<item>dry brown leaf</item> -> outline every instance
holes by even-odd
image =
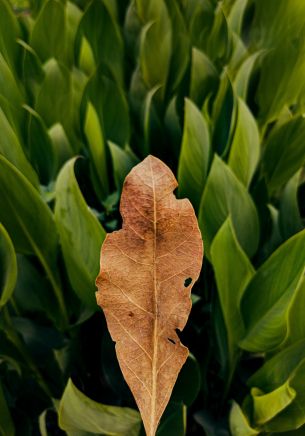
[[[144,424],[147,435],[154,436],[161,417],[168,402],[178,374],[188,355],[188,349],[181,344],[175,329],[182,330],[187,322],[191,307],[190,292],[193,284],[198,278],[202,264],[203,250],[201,235],[192,205],[187,199],[177,200],[172,192],[177,186],[177,181],[169,168],[161,160],[149,155],[145,160],[132,169],[125,181],[121,198],[120,208],[123,221],[123,228],[106,236],[101,253],[101,270],[96,282],[98,287],[97,302],[103,308],[112,338],[116,343],[116,351],[121,369],[138,405]]]

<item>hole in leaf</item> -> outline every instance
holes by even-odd
[[[192,279],[193,278],[189,277],[185,279],[184,286],[187,287],[192,283]]]
[[[171,344],[176,344],[176,343],[173,339],[169,338],[167,338],[169,342],[173,343]]]

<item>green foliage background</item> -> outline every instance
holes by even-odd
[[[205,245],[205,259],[201,277],[194,288],[192,314],[181,339],[192,352],[180,375],[157,436],[202,435],[214,436],[270,434],[305,435],[305,229],[305,181],[303,168],[305,160],[305,40],[304,27],[305,5],[304,0],[91,0],[44,0],[16,1],[0,0],[0,415],[0,435],[120,435],[137,436],[144,433],[135,403],[120,373],[103,315],[95,303],[95,280],[99,267],[99,250],[106,233],[121,227],[118,205],[123,179],[132,167],[150,153],[162,158],[178,176],[178,196],[190,199],[196,210]]]

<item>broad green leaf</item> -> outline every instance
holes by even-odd
[[[75,4],[71,1],[67,1],[65,8],[65,39],[66,47],[62,47],[66,49],[65,56],[60,58],[68,65],[73,67],[75,52],[74,54],[75,48],[75,41],[80,21],[83,15],[82,10]],[[64,40],[61,44],[63,45]]]
[[[222,156],[226,154],[229,146],[234,129],[236,114],[236,100],[231,82],[226,72],[222,76],[217,94],[213,104],[212,116],[213,122],[213,146],[217,153]]]
[[[258,128],[255,119],[245,103],[239,97],[237,107],[237,119],[229,156],[228,165],[243,184],[248,188],[258,163],[260,152],[260,141]]]
[[[282,235],[284,240],[288,239],[290,237],[294,234],[300,231],[303,227],[299,209],[298,202],[297,194],[302,170],[300,170],[294,174],[288,182],[285,187],[283,193],[281,197],[279,215],[279,223],[281,235]]]
[[[17,264],[16,257],[13,245],[8,233],[5,229],[1,223],[0,226],[0,308],[4,306],[9,300],[12,295],[16,284],[17,274]]]
[[[286,337],[285,342],[285,347],[288,344],[292,344],[300,340],[305,338],[305,325],[303,317],[303,312],[305,301],[305,281],[304,276],[299,284],[294,297],[291,302],[288,314],[288,318],[287,322],[288,324]]]
[[[239,68],[233,83],[236,93],[240,97],[245,101],[247,100],[251,76],[255,68],[257,62],[262,55],[263,51],[259,51],[254,53],[250,56],[246,58],[246,59]],[[239,2],[234,3],[237,5]],[[240,0],[243,1],[245,0]]]
[[[101,199],[105,198],[109,192],[109,187],[107,163],[107,156],[106,145],[104,137],[104,133],[102,130],[99,118],[94,106],[90,102],[87,104],[87,108],[85,120],[84,130],[88,143],[89,149],[92,159],[93,170],[95,178],[98,184],[97,188],[99,195]]]
[[[20,28],[16,16],[13,11],[10,4],[7,0],[0,0],[0,27],[1,31],[0,36],[0,51],[12,69],[16,63],[17,58],[18,54],[18,46],[16,43],[17,38],[20,36]]]
[[[55,166],[55,157],[51,139],[49,135],[46,127],[42,119],[37,112],[25,104],[24,108],[28,113],[28,129],[27,133],[28,137],[28,150],[31,161],[40,178],[41,183],[46,185],[51,181],[54,174]]]
[[[74,171],[75,159],[72,159],[65,164],[58,177],[56,184],[56,194],[55,219],[60,238],[61,245],[69,278],[73,289],[83,303],[90,307],[97,310],[95,295],[95,279],[98,273],[99,267],[99,255],[102,243],[105,237],[105,231],[88,207],[82,195],[77,182]]]
[[[221,4],[218,4],[215,9],[214,14],[213,20],[213,24],[207,36],[207,37],[202,46],[202,48],[213,61],[224,64],[229,61],[232,50],[232,33],[229,27],[225,16],[223,12]]]
[[[163,0],[156,0],[155,2],[151,2],[151,7],[146,10],[146,23],[142,30],[140,40],[140,51],[139,58],[143,79],[148,89],[150,89],[158,85],[162,86],[162,94],[164,94],[166,84],[168,77],[170,65],[172,40],[172,27],[167,8]]]
[[[205,243],[205,253],[210,260],[210,248],[213,240],[218,230],[229,215],[231,215],[232,223],[239,243],[248,256],[252,256],[256,251],[258,245],[259,233],[259,226],[257,212],[254,204],[249,194],[246,189],[236,177],[229,167],[216,155],[215,155],[202,197],[199,209],[199,224]]]
[[[56,323],[56,318],[57,312],[56,305],[56,301],[52,292],[52,289],[48,281],[41,271],[34,267],[35,263],[30,261],[30,257],[18,254],[17,258],[18,274],[16,286],[14,292],[14,302],[19,311],[23,314],[32,314],[36,312],[39,312],[45,315],[49,319]],[[46,306],[48,309],[46,312]]]
[[[305,371],[305,362],[303,359],[299,364],[295,371],[292,375],[290,380],[290,384],[291,388],[295,390],[297,394],[293,402],[279,414],[273,419],[265,424],[264,429],[268,432],[295,430],[304,425],[305,421],[304,411],[305,403],[304,383]]]
[[[117,189],[121,190],[124,182],[125,178],[132,168],[134,166],[139,162],[139,160],[128,146],[124,149],[109,141],[108,143],[111,155],[113,165],[114,177]]]
[[[261,389],[267,389],[271,391],[282,385],[289,379],[292,377],[299,364],[305,359],[305,338],[286,348],[285,348],[267,360],[262,367],[251,376],[247,382],[248,387],[257,387]]]
[[[232,435],[233,436],[252,436],[257,435],[261,432],[257,430],[252,428],[249,423],[247,418],[238,404],[234,401],[233,402],[232,407],[230,413],[229,420],[230,428]]]
[[[248,2],[248,0],[236,0],[233,4],[233,5],[228,18],[228,22],[230,29],[236,33],[241,36],[243,22],[244,14],[245,13]]]
[[[44,62],[51,58],[63,59],[65,54],[65,23],[66,25],[65,16],[65,11],[63,3],[59,0],[47,0],[44,4],[35,22],[30,38],[30,44],[40,58],[42,62]]]
[[[182,403],[169,403],[168,407],[161,421],[155,436],[185,436],[186,429],[187,407]]]
[[[81,41],[79,55],[79,67],[88,75],[89,75],[93,74],[96,68],[96,65],[93,52],[87,38],[83,37]]]
[[[55,258],[57,242],[57,237],[55,224],[50,209],[45,205],[36,189],[34,189],[28,180],[11,164],[4,158],[0,155],[0,219],[8,231],[13,241],[17,252],[28,254],[36,254],[49,262],[53,262]]]
[[[0,88],[1,102],[1,106],[4,111],[7,117],[9,112],[15,109],[20,109],[23,102],[23,88],[21,82],[17,82],[15,77],[4,57],[0,51]]]
[[[238,353],[238,342],[243,337],[244,331],[244,325],[240,311],[240,302],[247,285],[254,274],[254,269],[246,255],[243,251],[239,244],[230,218],[227,218],[215,237],[211,247],[211,258],[215,274],[219,298],[226,327],[226,331],[228,344],[228,352],[229,368],[230,372],[234,370]]]
[[[168,77],[168,84],[171,93],[175,92],[177,88],[180,84],[186,72],[190,59],[190,41],[184,18],[178,2],[173,2],[169,0],[165,0],[172,26],[172,53]]]
[[[35,254],[43,267],[53,287],[60,309],[62,313],[60,323],[64,324],[67,320],[66,310],[55,267],[56,261],[58,238],[55,224],[52,213],[48,207],[43,201],[38,193],[24,176],[11,164],[4,158],[0,155],[0,220],[5,226],[11,237],[17,252],[28,254]]]
[[[4,113],[0,107],[0,129],[1,133],[0,142],[0,153],[17,168],[21,171],[24,176],[31,182],[33,186],[38,187],[38,179],[37,175],[30,164],[25,155],[23,149],[15,132],[13,128],[10,124]]]
[[[44,66],[45,76],[36,99],[35,109],[43,119],[48,128],[57,122],[61,122],[65,129],[71,118],[71,79],[69,71],[65,66],[60,64],[54,59],[50,59]]]
[[[297,101],[303,87],[299,85],[304,83],[305,60],[304,55],[305,51],[304,36],[305,28],[302,34],[291,41],[291,35],[288,40],[284,40],[282,44],[278,45],[274,49],[269,51],[263,58],[260,70],[260,78],[256,98],[259,108],[259,121],[262,126],[273,121],[278,117],[285,106],[291,106]]]
[[[257,388],[253,387],[251,390],[251,395],[253,403],[253,417],[254,421],[258,426],[264,424],[269,421],[283,410],[292,403],[296,396],[296,391],[290,387],[288,381],[271,392],[265,393],[261,390]]]
[[[198,209],[202,192],[204,188],[207,176],[210,157],[210,139],[208,126],[203,115],[189,99],[185,99],[185,111],[184,126],[181,150],[179,160],[178,174],[179,192],[179,197],[189,197],[196,211]]]
[[[165,128],[168,140],[169,146],[170,151],[171,149],[171,155],[174,159],[178,161],[179,157],[180,150],[181,144],[182,130],[180,122],[180,119],[177,108],[177,96],[175,96],[168,105],[165,115],[164,120]]]
[[[130,135],[130,130],[129,109],[126,97],[121,87],[116,81],[113,75],[109,69],[102,65],[91,78],[88,84],[86,91],[87,98],[94,106],[99,117],[103,132],[106,140],[109,140],[123,147],[125,144],[129,143]]]
[[[256,0],[255,5],[255,10],[254,19],[251,25],[249,37],[251,42],[255,46],[272,48],[277,45],[281,45],[286,40],[290,38],[292,39],[298,36],[304,25],[303,17],[305,12],[305,3],[299,0],[289,0],[289,3],[285,0],[268,0],[268,3],[264,0]]]
[[[110,68],[116,79],[121,86],[123,85],[123,68],[122,66],[124,53],[123,50],[123,42],[119,27],[109,11],[107,4],[101,0],[93,0],[89,5],[84,14],[80,24],[80,29],[90,45],[94,58],[95,63],[98,67],[101,64],[106,64]]]
[[[22,79],[24,83],[25,87],[29,94],[29,95],[34,101],[39,90],[40,85],[44,78],[44,72],[43,68],[42,63],[37,54],[30,45],[29,45],[24,41],[18,38],[18,43],[22,48]]]
[[[272,130],[268,138],[264,147],[263,162],[263,169],[270,192],[272,192],[286,183],[305,162],[305,118],[302,116],[296,116]]]
[[[290,387],[296,391],[296,396],[293,402],[284,410],[263,426],[264,431],[273,433],[278,431],[282,432],[296,429],[305,423],[305,419],[303,411],[305,406],[304,379],[305,371],[305,341],[303,339],[284,349],[275,355],[264,364],[248,381],[248,385],[257,387],[263,390],[275,390],[285,383],[289,382]]]
[[[151,152],[150,151],[154,150],[155,143],[153,135],[158,136],[157,132],[161,130],[160,127],[160,121],[155,108],[155,100],[157,100],[158,93],[159,93],[162,86],[156,85],[147,94],[143,102],[143,108],[142,112],[143,122],[143,127],[144,141],[141,145],[143,158],[144,157]]]
[[[171,398],[170,403],[173,402],[177,403],[181,402],[188,407],[190,407],[196,399],[200,391],[201,385],[201,376],[200,367],[198,362],[194,356],[191,353],[188,357],[186,362],[182,368],[175,385],[172,394]]]
[[[305,230],[292,237],[280,246],[267,260],[258,270],[247,287],[241,305],[242,313],[246,328],[246,336],[241,342],[241,347],[246,350],[256,352],[271,350],[280,344],[284,339],[287,329],[287,323],[286,314],[291,299],[295,293],[296,289],[305,269],[305,252],[303,249],[305,242]]]
[[[15,434],[15,428],[14,424],[7,402],[1,380],[0,381],[0,408],[1,412],[0,427],[0,435],[3,436],[14,436]]]
[[[209,94],[216,92],[219,80],[217,71],[211,60],[202,52],[193,46],[192,51],[192,62],[191,66],[190,89],[189,94],[191,100],[201,107],[204,101]]]
[[[68,436],[85,433],[92,434],[97,434],[117,436],[139,436],[141,421],[139,413],[133,409],[121,407],[105,405],[92,400],[86,396],[79,390],[76,387],[70,379],[69,379],[60,402],[59,411],[59,422],[60,428],[67,432]]]
[[[57,172],[65,162],[75,154],[65,131],[63,127],[60,123],[56,123],[48,130],[48,134],[50,138],[52,143],[52,147],[54,151],[54,158],[55,172]]]

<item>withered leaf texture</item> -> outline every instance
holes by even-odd
[[[104,311],[111,336],[116,343],[116,352],[122,372],[133,394],[140,411],[147,435],[151,436],[155,435],[158,424],[171,395],[178,374],[188,355],[188,349],[181,344],[175,329],[181,330],[185,327],[191,308],[190,292],[194,283],[198,278],[202,264],[203,250],[201,235],[192,205],[187,199],[177,200],[172,192],[177,186],[177,182],[171,170],[160,160],[152,156],[148,157],[132,169],[125,180],[121,200],[120,209],[123,220],[122,229],[107,235],[101,250],[101,266],[100,273],[96,281],[98,287],[97,301]]]

